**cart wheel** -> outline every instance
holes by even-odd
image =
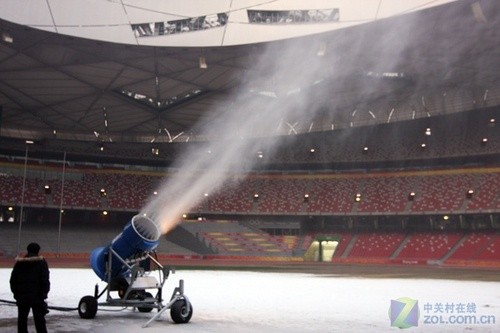
[[[145,313],[150,312],[154,309],[151,307],[137,307],[138,311]],[[154,296],[151,293],[147,292],[143,294],[144,299],[148,298],[152,298]]]
[[[78,307],[78,312],[81,318],[86,319],[92,319],[96,316],[98,306],[96,297],[91,296],[84,296],[80,301]]]
[[[181,299],[176,301],[172,304],[170,313],[171,315],[172,320],[176,323],[188,323],[192,316],[193,312],[193,308],[190,302],[189,303],[189,312],[186,305],[188,301],[184,300],[185,299]]]

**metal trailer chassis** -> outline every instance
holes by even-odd
[[[137,308],[139,312],[151,312],[154,308],[159,311],[142,326],[147,327],[152,321],[160,317],[166,310],[170,309],[170,313],[172,320],[176,323],[187,323],[191,318],[193,311],[192,305],[187,297],[184,293],[184,281],[179,279],[179,286],[174,289],[169,302],[163,305],[162,292],[163,286],[168,277],[170,272],[175,273],[175,269],[170,267],[164,267],[152,256],[150,252],[145,252],[140,258],[124,259],[118,255],[110,246],[106,267],[107,285],[100,294],[96,283],[93,297],[88,295],[81,298],[78,307],[78,312],[81,318],[88,319],[93,319],[97,312],[99,306],[123,307],[124,308],[130,307]],[[113,256],[119,260],[127,270],[125,277],[111,278],[111,266]],[[154,270],[147,271],[138,264],[145,260],[149,260],[156,265],[159,280],[149,274]],[[111,291],[117,291],[119,297],[112,298]],[[106,293],[106,299],[103,303],[97,301]],[[157,290],[156,295],[153,295],[146,290]]]

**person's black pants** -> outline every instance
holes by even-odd
[[[28,316],[31,308],[33,311],[33,316],[37,333],[47,333],[45,316],[47,312],[47,307],[45,302],[35,303],[34,304],[28,303],[21,303],[17,302],[18,312],[18,333],[28,333],[27,327],[28,325]]]

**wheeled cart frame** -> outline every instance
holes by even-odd
[[[170,309],[170,313],[172,320],[176,323],[188,323],[193,313],[193,308],[187,297],[184,293],[184,280],[179,280],[179,286],[175,288],[167,304],[163,304],[162,291],[164,284],[171,272],[175,274],[175,269],[162,266],[156,258],[156,253],[151,251],[146,251],[139,256],[127,259],[122,258],[112,247],[109,247],[106,271],[107,286],[99,294],[98,285],[96,284],[93,296],[85,296],[81,298],[78,307],[78,312],[81,318],[88,319],[94,318],[97,312],[99,306],[124,307],[131,307],[136,308],[141,312],[150,312],[154,309],[158,309],[158,312],[148,321],[142,327],[146,327],[154,320],[160,317],[166,310]],[[125,273],[118,276],[113,277],[112,272],[112,266],[113,258],[117,259],[123,264],[122,268]],[[106,293],[106,299],[103,303],[97,301]],[[112,297],[111,292],[117,292],[118,297]],[[153,276],[154,272],[158,274],[158,278]],[[151,292],[155,293],[154,297]]]

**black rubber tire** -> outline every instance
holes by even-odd
[[[192,316],[193,312],[193,308],[190,302],[189,305],[189,311],[187,311],[186,300],[178,300],[172,304],[170,313],[173,321],[178,324],[187,323],[188,323]]]
[[[154,309],[151,307],[137,307],[138,311],[143,313],[147,313],[152,311]],[[154,296],[151,293],[147,292],[146,291],[143,295],[144,299],[147,298],[151,298]]]
[[[98,307],[97,300],[95,297],[91,296],[84,296],[80,301],[78,307],[78,312],[81,318],[86,319],[93,319],[95,316],[97,312]]]

